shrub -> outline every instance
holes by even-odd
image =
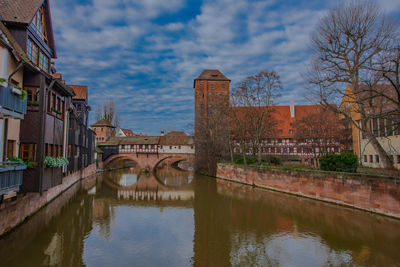
[[[319,158],[320,168],[322,170],[328,171],[347,172],[355,172],[357,171],[358,163],[357,156],[352,153],[348,152],[341,152],[340,154],[330,153],[327,154]]]
[[[282,161],[280,157],[274,156],[272,156],[268,158],[268,162],[271,164],[276,165],[281,165],[282,163]]]
[[[244,163],[243,159],[243,155],[235,155],[234,159],[234,163],[236,164],[243,165]],[[246,161],[248,165],[254,164],[257,163],[257,160],[254,158],[246,155]]]

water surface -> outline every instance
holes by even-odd
[[[107,172],[77,184],[43,209],[15,231],[0,240],[1,266],[189,266],[391,266],[400,266],[400,221],[374,214],[265,190],[200,176],[166,167],[155,174],[146,175],[133,168]]]

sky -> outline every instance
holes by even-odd
[[[121,127],[131,129],[136,133],[144,133],[157,136],[161,130],[183,130],[194,124],[194,97],[193,80],[205,69],[218,69],[231,80],[231,87],[250,75],[263,71],[276,71],[280,76],[283,87],[282,96],[277,100],[277,104],[286,105],[293,101],[297,104],[309,104],[302,75],[309,62],[312,52],[310,48],[310,36],[319,20],[328,10],[346,1],[300,0],[266,0],[260,1],[238,0],[71,0],[51,0],[52,19],[58,57],[55,61],[56,71],[61,73],[68,84],[88,85],[89,91],[89,103],[92,108],[90,122],[95,123],[95,108],[106,100],[113,99],[120,114]],[[377,5],[389,16],[400,22],[400,0],[377,0]]]

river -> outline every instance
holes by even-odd
[[[178,266],[374,266],[400,266],[400,221],[374,214],[289,195],[259,189],[202,176],[198,176],[172,168],[165,168],[150,174],[141,173],[134,168],[106,172],[76,184],[14,231],[0,239],[0,266]]]

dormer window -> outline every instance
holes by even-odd
[[[43,40],[47,43],[47,38],[46,25],[45,21],[44,10],[43,5],[38,11],[34,18],[33,19],[32,23],[36,29],[36,31]]]

